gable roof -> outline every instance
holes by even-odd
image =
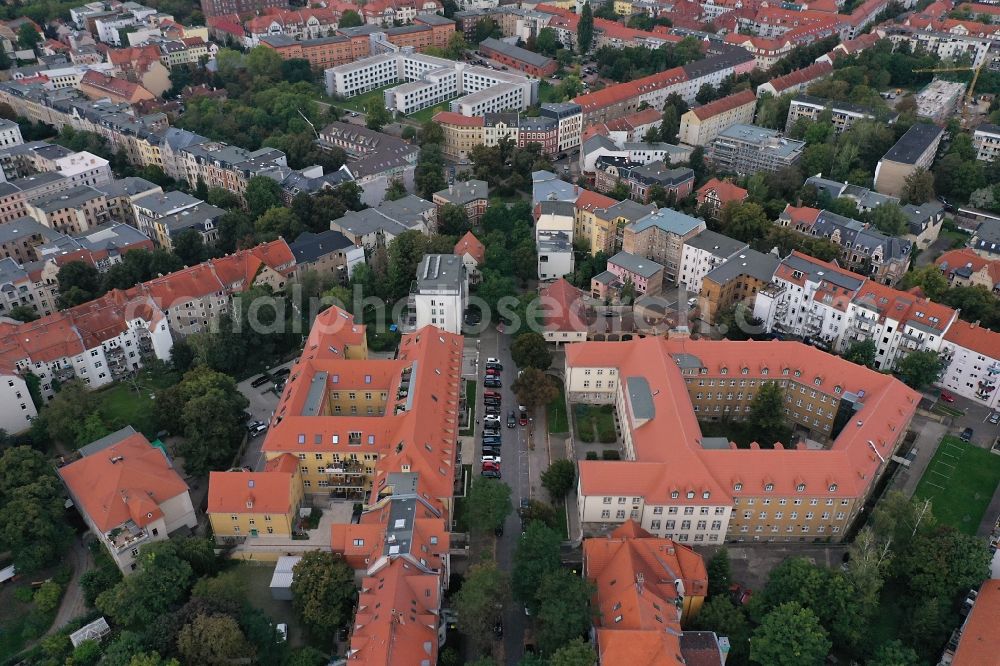
[[[485,260],[485,245],[469,230],[456,244],[454,250],[454,254],[461,256],[468,254],[475,260],[477,264],[482,264]]]

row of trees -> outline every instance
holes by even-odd
[[[789,558],[772,571],[767,585],[745,606],[735,606],[727,594],[729,566],[724,550],[709,563],[710,597],[690,628],[714,630],[731,638],[729,659],[733,664],[822,665],[830,652],[872,666],[916,666],[936,657],[949,632],[958,623],[957,604],[964,592],[979,585],[988,574],[990,554],[982,540],[936,524],[929,504],[910,500],[901,493],[889,493],[877,507],[868,527],[864,528],[850,548],[848,561],[843,570],[821,567],[804,558]],[[881,631],[870,631],[878,623]]]

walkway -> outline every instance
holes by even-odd
[[[54,621],[47,634],[52,634],[72,620],[84,614],[87,610],[80,582],[81,575],[92,568],[93,564],[90,552],[83,542],[83,537],[76,537],[65,559],[72,567],[72,575],[62,599]]]
[[[934,455],[941,440],[948,430],[946,425],[918,416],[911,423],[911,429],[918,433],[912,450],[915,454],[909,468],[901,467],[892,481],[890,489],[901,491],[909,497],[912,497],[921,478]]]

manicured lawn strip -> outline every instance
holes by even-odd
[[[931,499],[934,515],[938,521],[971,535],[975,535],[983,515],[1000,481],[1000,457],[986,450],[964,442],[953,436],[945,436],[915,490],[915,498]]]
[[[551,402],[547,406],[548,432],[551,434],[569,433],[569,426],[566,408],[564,389],[562,382],[557,382],[558,388],[558,396]]]

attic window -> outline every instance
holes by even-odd
[[[796,487],[796,491],[799,492],[803,492],[805,489],[805,484],[803,483],[798,483]]]
[[[728,374],[728,370],[726,367],[722,367],[724,368],[721,368],[720,374],[724,375]]]
[[[702,498],[707,500],[708,499],[710,498],[710,492],[708,491],[703,491],[702,496]]]
[[[798,369],[794,372],[794,376],[796,377],[800,377],[801,375],[801,370],[798,370]]]
[[[774,490],[774,486],[773,483],[766,483],[764,489],[766,492],[770,492]]]
[[[693,491],[688,491],[686,495],[687,499],[693,499],[695,496],[695,492]]]
[[[834,390],[836,394],[840,394],[842,391],[843,390],[841,386],[837,385],[838,386],[835,386]]]
[[[742,491],[742,483],[738,482],[734,484],[734,492],[738,492]]]
[[[306,438],[305,434],[298,434],[297,439],[298,443],[300,444],[304,444]]]
[[[331,379],[331,383],[336,384],[340,383],[339,382],[339,374],[334,374]]]
[[[334,444],[338,444],[339,442],[339,436],[338,434],[335,434],[331,435],[331,443]]]
[[[767,367],[761,369],[761,374],[765,376],[767,375],[769,371]]]
[[[819,387],[822,383],[822,379],[820,377],[816,377],[814,380],[814,384]]]
[[[839,486],[835,483],[831,483],[829,486],[829,492],[836,492]]]
[[[672,491],[670,497],[671,495],[671,499],[677,499],[679,496],[679,492],[677,491]]]
[[[372,376],[370,375],[365,375],[364,379],[364,383],[366,384],[370,384],[372,381]]]
[[[743,367],[741,370],[741,374],[743,375],[747,375],[749,371],[750,370],[746,367]]]
[[[375,441],[375,437],[373,433],[368,435],[368,440],[367,440],[369,445],[374,445]]]

